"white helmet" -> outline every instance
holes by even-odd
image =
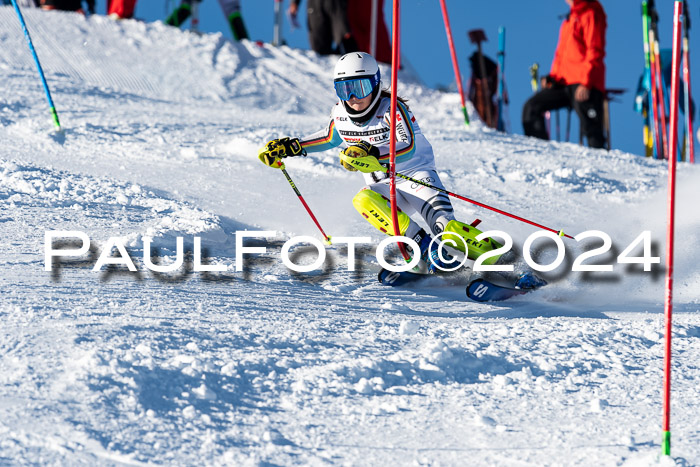
[[[352,52],[342,56],[337,63],[334,70],[334,86],[337,95],[354,121],[363,121],[373,110],[381,95],[381,77],[380,70],[375,59],[369,54],[362,52]],[[349,107],[347,102],[353,96],[359,100],[369,96],[373,96],[369,106],[362,111],[355,111]]]
[[[377,62],[370,54],[363,52],[352,52],[342,56],[337,63],[334,70],[334,81],[340,81],[364,77],[373,77],[377,83],[381,80],[380,71]]]

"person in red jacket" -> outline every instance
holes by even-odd
[[[567,107],[573,108],[579,116],[582,130],[591,148],[602,148],[605,144],[603,121],[603,106],[605,91],[605,35],[607,23],[605,12],[598,0],[566,0],[570,7],[570,12],[561,26],[559,40],[550,73],[545,79],[543,89],[531,97],[523,106],[522,121],[525,135],[549,140],[543,115],[547,111]]]
[[[136,2],[136,0],[107,0],[107,13],[110,18],[117,19],[126,19],[133,18]]]
[[[356,41],[359,51],[371,53],[377,61],[390,64],[392,59],[392,48],[388,30],[384,16],[384,0],[352,0],[347,4],[347,15],[352,34]],[[371,33],[372,5],[375,1],[377,2],[376,23],[376,49],[373,54],[371,48]]]

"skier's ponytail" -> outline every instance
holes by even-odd
[[[391,98],[391,92],[389,88],[382,89],[380,97],[384,97]],[[405,98],[400,96],[397,96],[397,100],[406,106],[407,110],[409,107],[407,103],[408,99]]]

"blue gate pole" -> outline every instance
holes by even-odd
[[[30,50],[32,54],[39,73],[42,84],[47,98],[54,123],[59,132],[61,128],[57,112],[51,96],[49,88],[45,78],[44,73],[38,58],[25,22],[17,3],[16,0],[11,0],[18,17],[26,39]]]

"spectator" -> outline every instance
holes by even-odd
[[[82,0],[40,0],[39,3],[42,10],[58,10],[79,12],[84,14],[85,12],[82,8]],[[88,13],[93,14],[95,13],[95,0],[86,0],[87,8]]]
[[[343,54],[356,51],[358,47],[351,30],[348,19],[348,0],[308,0],[307,9],[307,25],[309,32],[309,41],[312,49],[320,55],[327,55],[337,53]],[[292,0],[289,9],[290,15],[294,21],[298,13],[298,8],[301,0]]]
[[[231,29],[234,38],[238,41],[249,37],[242,18],[240,4],[240,0],[218,0]],[[180,6],[164,21],[169,25],[179,27],[188,19],[191,14],[191,6],[193,1],[200,2],[202,0],[182,0]]]
[[[582,130],[591,148],[602,148],[605,144],[603,110],[605,87],[605,67],[604,63],[605,47],[606,15],[598,0],[566,0],[570,7],[570,11],[561,27],[558,43],[550,73],[545,79],[546,85],[525,103],[522,116],[523,128],[526,135],[548,140],[544,117],[546,111],[567,107],[572,107],[578,113]]]
[[[136,0],[107,0],[107,13],[110,18],[117,19],[126,19],[133,18]]]
[[[486,76],[486,86],[484,86],[479,54],[478,52],[474,52],[469,58],[472,72],[469,84],[469,88],[468,97],[474,106],[481,120],[490,127],[496,128],[497,107],[494,101],[494,97],[497,91],[498,83],[498,64],[487,56],[483,55],[484,65]],[[486,87],[488,95],[484,95]],[[492,118],[489,122],[489,114]],[[486,105],[489,107],[487,111]]]
[[[348,3],[348,10],[347,14],[352,34],[357,43],[358,50],[368,53],[372,53],[371,49],[371,32],[372,6],[373,0],[350,0]],[[378,61],[385,63],[391,63],[391,42],[389,38],[389,34],[384,17],[384,0],[376,0],[377,7],[376,49],[374,56]]]

